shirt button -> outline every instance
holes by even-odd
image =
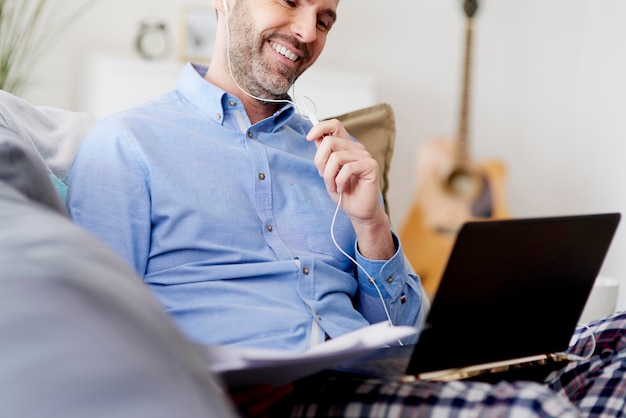
[[[258,174],[258,178],[262,181],[265,180],[265,174],[261,172],[261,173]]]
[[[247,132],[247,137],[251,139],[253,138],[253,133],[250,131]]]
[[[215,119],[219,121],[220,119],[221,121],[222,115],[218,113],[218,114],[215,115]]]
[[[322,316],[319,314],[316,315],[318,321],[321,321],[322,320]]]
[[[304,275],[308,275],[310,271],[308,267],[304,267],[303,270],[302,269]]]
[[[229,105],[232,107],[236,106],[236,104],[237,104],[235,100],[231,99],[230,101],[229,99]]]
[[[268,232],[272,232],[273,230],[273,229],[272,225],[268,224],[266,227],[266,228]]]
[[[390,283],[394,282],[393,281],[393,277],[391,276],[387,278],[387,282]]]

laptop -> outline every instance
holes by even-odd
[[[338,366],[334,370],[380,377],[400,376],[428,380],[447,380],[466,379],[490,381],[519,379],[541,381],[563,361],[567,361],[566,350],[604,260],[620,220],[618,213],[465,222],[459,231],[423,328],[415,345],[385,348],[369,355]]]

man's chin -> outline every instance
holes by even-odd
[[[279,85],[265,86],[264,91],[262,97],[274,99],[284,99],[288,97],[289,90],[293,84],[293,82],[289,82],[285,81]]]
[[[248,91],[257,97],[265,99],[275,100],[284,99],[288,97],[289,90],[300,74],[294,74],[293,71],[289,71],[287,75],[282,72],[275,72],[271,73],[266,71],[262,73],[257,73],[253,79],[248,80],[252,82],[248,87]]]

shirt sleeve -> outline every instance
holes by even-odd
[[[364,257],[359,253],[357,244],[355,243],[356,260],[361,267],[357,267],[357,278],[359,285],[359,291],[357,295],[357,308],[366,319],[371,323],[391,320],[394,325],[405,325],[421,327],[427,309],[427,305],[419,277],[411,272],[397,236],[393,233],[393,237],[397,250],[393,257],[388,260],[371,260]],[[414,343],[418,336],[404,342]]]
[[[66,180],[68,184],[67,207],[72,219],[79,225],[109,245],[143,277],[146,269],[150,240],[150,209],[149,176],[139,147],[129,128],[114,119],[104,119],[95,126],[82,143]]]

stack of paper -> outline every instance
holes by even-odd
[[[398,344],[398,340],[416,334],[418,329],[407,326],[392,326],[385,322],[381,322],[328,341],[303,352],[295,352],[275,350],[239,348],[230,346],[204,345],[202,348],[211,371],[221,376],[226,386],[230,388],[258,384],[270,384],[276,386],[282,385],[331,367],[349,359],[355,358],[391,344]]]

